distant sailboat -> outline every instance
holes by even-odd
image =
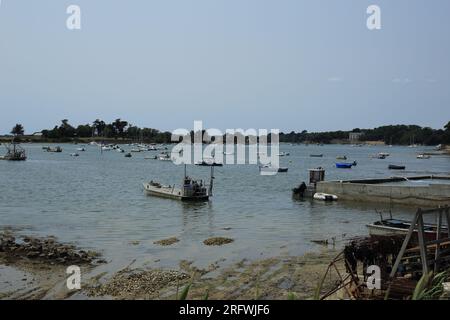
[[[409,147],[412,148],[417,148],[417,145],[415,143],[415,137],[416,136],[412,135],[412,139],[410,139],[410,143]]]

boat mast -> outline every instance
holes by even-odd
[[[208,195],[211,196],[212,196],[213,185],[214,175],[214,167],[213,165],[211,166],[210,179],[209,190]]]

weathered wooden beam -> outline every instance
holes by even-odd
[[[419,243],[421,258],[422,266],[422,270],[423,274],[428,274],[427,250],[424,236],[424,226],[423,217],[419,209],[417,222],[418,224],[418,233]]]
[[[407,234],[404,240],[401,248],[398,255],[397,256],[394,265],[390,274],[390,278],[394,278],[395,275],[398,269],[399,265],[411,238],[415,228],[421,209],[419,208],[415,215],[414,216]]]
[[[443,209],[441,209],[437,217],[437,225],[436,240],[435,257],[434,272],[436,273],[439,267],[439,263],[440,245],[440,241],[441,229],[442,219]]]

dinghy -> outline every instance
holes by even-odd
[[[402,165],[390,165],[389,164],[388,169],[393,170],[405,170],[406,167]]]
[[[355,164],[353,163],[336,163],[335,166],[336,164],[336,168],[342,168],[346,169],[353,168],[351,167]]]
[[[282,152],[278,153],[278,156],[282,157],[283,156],[288,156],[291,154],[288,152]]]
[[[318,200],[329,201],[333,201],[338,200],[338,197],[336,195],[323,193],[315,193],[313,197],[314,199]]]
[[[286,167],[274,167],[270,165],[264,165],[259,167],[260,172],[271,172],[275,173],[276,172],[283,173],[288,172],[288,168]]]

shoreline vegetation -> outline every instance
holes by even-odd
[[[120,144],[137,142],[161,144],[171,144],[171,132],[148,128],[140,128],[120,119],[108,123],[98,119],[91,124],[87,124],[75,126],[71,125],[67,119],[63,119],[60,125],[51,129],[47,129],[31,134],[25,134],[24,127],[20,124],[16,124],[11,131],[11,135],[0,136],[0,143],[9,143],[13,137],[17,142],[38,143],[87,143],[91,141]],[[305,130],[298,132],[280,133],[279,141],[283,143],[330,144],[350,144],[357,143],[396,145],[426,145],[433,146],[450,144],[450,121],[441,129],[433,129],[429,127],[421,127],[417,125],[390,125],[369,129],[356,128],[349,131],[309,132]],[[190,134],[193,142],[194,133],[192,130]],[[350,136],[357,137],[351,140]],[[248,137],[243,138],[248,142]],[[270,133],[267,140],[270,141]]]

